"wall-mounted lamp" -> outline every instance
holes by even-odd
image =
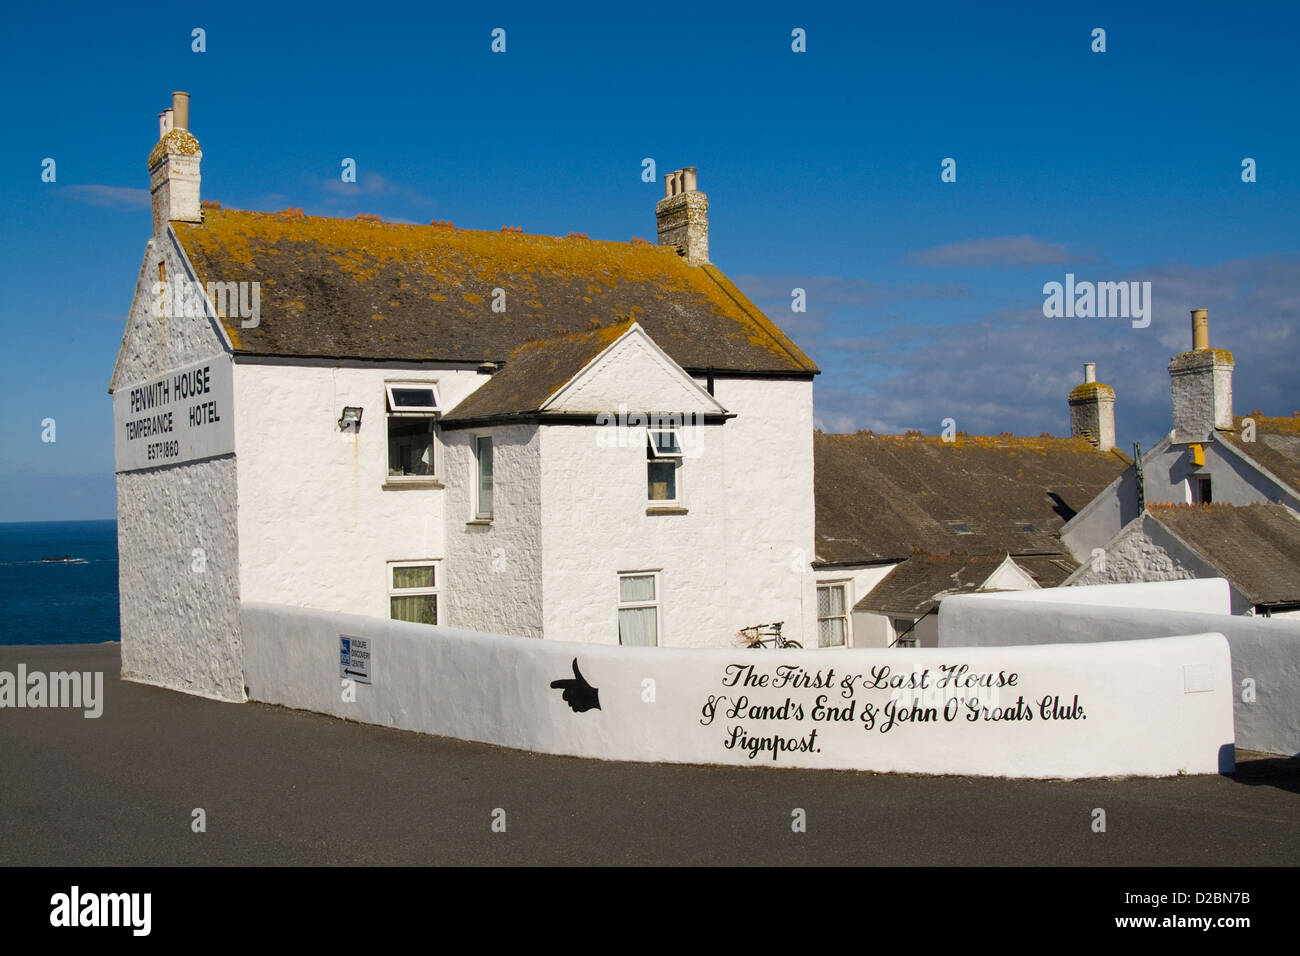
[[[350,432],[358,432],[361,423],[363,407],[347,406],[342,411],[342,415],[338,421],[339,431]]]

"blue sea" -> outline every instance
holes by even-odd
[[[116,522],[112,520],[95,521],[11,523],[0,524],[0,644],[95,643],[120,640]],[[69,560],[53,562],[42,559],[54,557]]]

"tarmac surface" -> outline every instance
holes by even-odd
[[[621,763],[539,755],[362,724],[267,705],[222,703],[119,680],[119,645],[0,646],[0,671],[103,671],[105,704],[98,720],[72,709],[0,709],[0,865],[550,865],[555,864],[1292,866],[1300,850],[1300,760],[1239,753],[1237,775],[1050,781]],[[792,832],[792,811],[805,810],[807,832]],[[205,811],[206,833],[192,830],[195,808]],[[1092,830],[1097,807],[1105,811],[1105,833]]]

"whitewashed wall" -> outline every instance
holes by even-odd
[[[739,627],[784,620],[788,636],[815,647],[815,580],[809,562],[813,553],[811,386],[808,382],[756,382],[719,379],[714,395],[735,417],[724,424],[699,426],[699,453],[686,456],[678,473],[678,492],[687,513],[647,513],[646,448],[641,430],[621,444],[607,440],[599,426],[541,425],[542,593],[547,637],[617,644],[618,573],[636,571],[660,571],[661,647],[734,647]]]
[[[443,408],[452,407],[487,378],[472,371],[422,366],[403,369],[351,363],[339,368],[318,363],[266,364],[244,360],[235,365],[236,453],[240,463],[238,504],[242,594],[248,599],[388,616],[388,562],[444,559],[444,509],[441,487],[389,481],[385,382],[396,379],[437,382]],[[337,422],[345,406],[363,407],[362,427],[355,437],[340,431]]]
[[[1197,611],[1192,585],[1214,585],[1206,581],[1054,589],[1057,600],[1032,600],[1053,590],[1015,595],[969,595],[950,598],[941,605],[939,620],[941,650],[983,647],[1016,647],[1041,644],[1102,646],[1095,642],[1124,642],[1213,630],[1224,635],[1231,650],[1237,746],[1256,751],[1292,755],[1300,752],[1300,620],[1233,616],[1226,613],[1226,583],[1219,579],[1216,594],[1205,588],[1202,603],[1208,598],[1223,608],[1222,614]],[[1144,594],[1163,604],[1179,591],[1188,597],[1189,609],[1140,606]],[[1128,606],[1119,605],[1118,589],[1135,589]],[[1106,592],[1090,603],[1087,592]],[[1078,604],[1061,603],[1079,595]]]
[[[512,425],[487,429],[447,431],[443,435],[447,466],[445,499],[446,529],[446,592],[442,603],[448,613],[442,623],[471,630],[509,633],[536,638],[543,637],[542,580],[543,558],[541,508],[541,444],[536,425]],[[490,524],[473,523],[477,469],[473,439],[476,434],[490,434],[493,439],[493,518]],[[581,508],[586,504],[580,497],[576,505]]]
[[[122,678],[175,689],[206,697],[237,701],[244,700],[242,648],[239,630],[239,552],[235,521],[236,459],[228,455],[195,462],[116,474]],[[154,290],[160,261],[170,281],[194,275],[169,230],[165,235],[148,241],[109,388],[117,392],[198,361],[228,362],[226,339],[206,315],[156,315]]]
[[[235,529],[236,461],[229,457],[117,475],[117,512],[122,678],[175,689],[201,696],[236,701],[244,700],[242,647],[239,617],[239,552]]]
[[[1193,466],[1187,444],[1158,447],[1148,456],[1144,456],[1144,483],[1147,502],[1189,503],[1187,479],[1191,474],[1211,476],[1214,502],[1241,505],[1281,500],[1296,506],[1296,499],[1287,489],[1261,474],[1238,455],[1224,449],[1220,442],[1212,441],[1203,444],[1205,466]]]
[[[1064,584],[1071,587],[1113,583],[1142,583],[1199,578],[1224,580],[1218,576],[1222,573],[1149,513],[1132,523],[1106,545],[1104,566],[1099,562],[1087,561],[1068,578]],[[1252,611],[1253,603],[1247,594],[1231,582],[1227,582],[1231,597],[1231,614],[1243,614]]]
[[[645,649],[512,638],[264,604],[245,604],[242,610],[250,698],[349,719],[539,752],[621,760],[1029,777],[1206,774],[1232,770],[1232,719],[1227,645],[1219,635],[1083,646],[849,652]],[[965,666],[975,673],[1015,673],[1017,685],[976,700],[974,710],[936,690],[909,699],[886,688],[863,688],[873,673],[886,685],[890,674],[937,674],[941,666]],[[339,635],[371,640],[372,684],[357,684],[351,701],[339,675]],[[599,708],[575,712],[550,683],[574,679],[573,662],[598,696]],[[829,687],[744,687],[741,680],[779,680],[782,673],[828,683]],[[984,720],[982,707],[1005,708],[1031,719]],[[774,743],[781,750],[756,749],[751,757],[748,740]],[[898,720],[899,712],[923,717],[933,708],[933,720]]]

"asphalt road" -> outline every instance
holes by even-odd
[[[538,755],[371,726],[259,704],[226,704],[119,680],[118,644],[0,648],[0,669],[104,671],[104,716],[87,720],[79,710],[0,709],[0,865],[454,864],[459,865],[626,864],[778,865],[1293,865],[1300,847],[1300,760],[1241,759],[1236,777],[1035,781],[839,772],[615,763]],[[806,811],[807,832],[791,832],[793,809]],[[192,832],[193,809],[206,812],[206,833]],[[1095,808],[1106,811],[1106,831],[1092,831]],[[505,833],[493,832],[494,810],[504,810]]]

